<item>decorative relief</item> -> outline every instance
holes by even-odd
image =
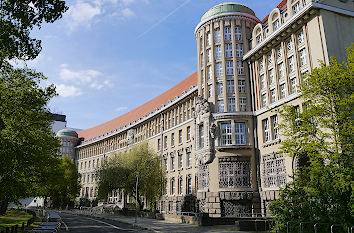
[[[284,159],[283,154],[272,153],[263,157],[263,179],[264,185],[266,188],[277,187],[284,187],[286,183],[286,174],[285,163]]]
[[[250,176],[251,178],[251,171],[250,173],[251,168],[249,159],[240,160],[240,158],[238,157],[226,157],[224,158],[220,158],[219,161],[219,188],[247,188],[251,187]]]
[[[208,165],[199,165],[198,172],[198,191],[203,190],[207,191],[209,186],[209,176]]]
[[[128,145],[130,145],[134,143],[134,139],[135,131],[134,129],[129,129],[127,132],[127,141]]]
[[[225,217],[251,217],[252,215],[252,208],[250,204],[242,204],[236,201],[223,201],[223,213]]]

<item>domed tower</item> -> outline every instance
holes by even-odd
[[[59,130],[56,136],[60,140],[61,144],[60,151],[60,157],[62,157],[66,156],[72,160],[74,161],[75,157],[75,152],[74,148],[77,144],[79,141],[78,135],[76,131],[70,128],[65,128],[60,130]]]
[[[259,21],[251,9],[241,4],[229,2],[217,5],[208,10],[202,17],[195,30],[195,37],[197,41],[198,61],[198,96],[195,109],[196,133],[196,155],[199,164],[198,173],[198,197],[201,211],[207,213],[212,217],[248,217],[260,211],[259,197],[256,180],[256,163],[254,145],[253,120],[250,84],[247,65],[243,60],[243,56],[249,49],[249,44],[253,28]]]

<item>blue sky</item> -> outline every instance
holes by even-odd
[[[211,0],[71,0],[66,2],[70,8],[63,18],[52,24],[46,24],[39,30],[33,31],[33,36],[42,40],[42,52],[35,60],[27,62],[28,66],[44,73],[48,78],[49,82],[56,84],[59,95],[50,102],[50,111],[67,115],[68,127],[86,129],[114,118],[133,109],[164,92],[191,74],[196,70],[196,42],[194,38],[194,30],[202,15],[211,7],[226,1]],[[280,1],[268,0],[241,0],[236,1],[246,5],[255,11],[257,17],[261,19],[269,13]]]

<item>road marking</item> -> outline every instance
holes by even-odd
[[[61,221],[64,225],[66,229],[66,231],[69,231],[69,228],[68,227],[62,219]]]
[[[90,218],[88,218],[94,221],[102,223],[112,227],[116,229],[122,230],[126,230],[128,229],[124,229],[113,225],[102,221]]]

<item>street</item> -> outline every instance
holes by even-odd
[[[60,215],[63,222],[61,227],[61,231],[64,232],[69,231],[67,232],[84,233],[101,233],[132,232],[151,232],[151,231],[134,228],[132,225],[116,221],[108,220],[104,220],[86,217],[74,215],[67,213],[62,212]]]

